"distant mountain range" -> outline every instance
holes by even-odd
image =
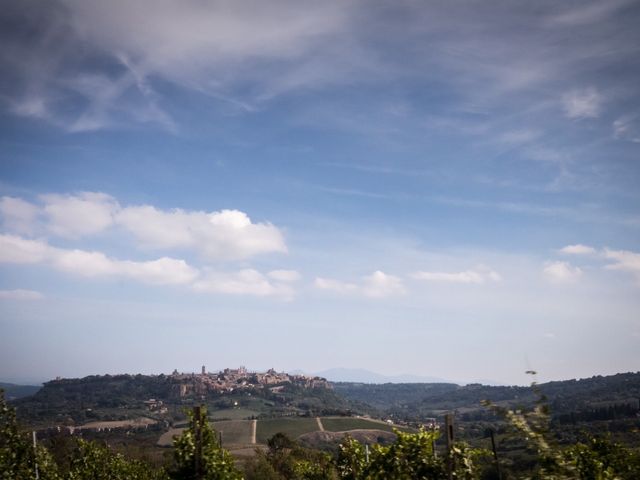
[[[456,384],[479,383],[495,386],[502,384],[489,380],[479,380],[471,382],[460,382],[438,377],[424,376],[408,374],[386,375],[360,368],[333,368],[317,372],[311,372],[295,371],[291,373],[305,373],[309,375],[314,375],[322,377],[332,382],[347,382],[377,384],[392,383],[443,383]]]
[[[330,369],[315,373],[315,375],[325,378],[330,381],[335,382],[356,382],[382,384],[383,383],[456,383],[441,378],[424,376],[411,375],[407,374],[393,375],[388,376],[364,369],[336,368]]]

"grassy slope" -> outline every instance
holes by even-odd
[[[251,441],[251,420],[233,420],[231,421],[224,421],[214,422],[212,425],[215,430],[222,433],[222,444],[227,448],[231,445],[249,445]]]
[[[394,425],[390,425],[383,422],[361,418],[347,417],[322,417],[321,420],[325,430],[332,432],[339,432],[359,429],[366,430],[380,430],[392,432],[394,428],[400,428]],[[399,430],[407,431],[410,429],[403,428]]]
[[[266,443],[269,438],[279,432],[283,433],[294,439],[303,434],[318,430],[317,422],[315,418],[277,418],[275,419],[259,420],[257,424],[257,431],[256,438],[258,443]]]

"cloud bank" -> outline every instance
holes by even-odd
[[[118,278],[127,279],[149,285],[164,285],[185,286],[195,291],[222,294],[269,296],[292,299],[295,293],[290,283],[299,277],[298,273],[290,270],[270,272],[266,276],[253,269],[244,269],[237,272],[218,272],[208,269],[200,270],[179,259],[164,257],[148,261],[121,260],[110,257],[101,252],[75,249],[65,249],[54,247],[42,240],[32,240],[13,235],[0,234],[0,263],[27,264],[43,264],[62,272],[81,277],[92,278]]]
[[[224,210],[209,212],[174,209],[169,211],[161,210],[149,205],[123,206],[113,197],[100,192],[82,192],[74,195],[49,194],[38,197],[42,205],[33,204],[19,198],[3,197],[0,204],[0,209],[6,229],[17,233],[34,232],[39,228],[47,233],[64,238],[73,239],[100,234],[111,228],[122,229],[134,238],[140,248],[152,250],[174,250],[195,251],[203,258],[210,261],[246,259],[257,255],[271,253],[286,253],[287,249],[282,231],[270,223],[254,223],[245,212],[237,210]]]
[[[36,204],[20,198],[6,196],[0,199],[0,213],[5,233],[0,234],[0,262],[18,264],[41,264],[72,275],[90,278],[122,278],[149,285],[175,285],[188,287],[195,291],[222,294],[269,296],[291,299],[294,295],[293,284],[301,278],[296,270],[273,270],[263,274],[254,269],[245,268],[235,271],[220,271],[207,266],[199,268],[188,264],[185,260],[166,255],[155,259],[141,261],[117,259],[100,251],[83,248],[60,248],[51,245],[46,237],[60,238],[67,243],[85,242],[107,234],[124,233],[124,238],[133,239],[135,247],[147,251],[173,251],[192,252],[208,264],[232,263],[247,260],[257,255],[273,253],[285,253],[287,249],[282,232],[271,223],[253,223],[247,214],[238,210],[224,210],[209,212],[180,210],[161,210],[149,205],[124,206],[113,197],[101,192],[82,192],[75,194],[47,194],[39,196]]]

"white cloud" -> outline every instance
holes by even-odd
[[[406,292],[404,287],[400,278],[392,275],[390,275],[378,270],[372,274],[364,278],[362,289],[365,296],[380,298],[403,294]]]
[[[184,260],[164,257],[155,260],[143,262],[121,261],[118,263],[120,268],[126,276],[145,283],[154,284],[187,284],[192,282],[197,278],[199,274],[198,270],[188,265]]]
[[[562,254],[576,255],[591,255],[596,253],[596,250],[592,247],[580,244],[573,245],[568,245],[559,250]]]
[[[350,293],[358,291],[358,286],[353,283],[343,282],[338,280],[319,277],[317,277],[314,282],[315,287],[322,290],[328,290],[333,291],[339,293]]]
[[[117,214],[117,223],[133,234],[143,247],[156,248],[164,248],[189,247],[193,245],[193,235],[190,228],[190,224],[203,224],[207,219],[199,218],[198,214],[189,213],[179,209],[169,212],[159,210],[152,206],[146,205],[125,208]]]
[[[79,250],[65,250],[57,249],[51,261],[57,269],[78,275],[90,277],[107,276],[116,276],[128,278],[148,284],[166,285],[173,284],[187,284],[193,282],[198,276],[198,271],[182,260],[163,257],[156,260],[142,262],[117,260],[108,257],[100,252],[91,252]]]
[[[19,198],[4,196],[0,201],[0,213],[3,225],[6,229],[17,233],[28,234],[33,232],[35,228],[35,224],[40,210],[37,206],[30,203]]]
[[[502,278],[498,273],[484,266],[480,266],[475,269],[458,272],[449,273],[447,272],[436,272],[420,271],[410,275],[415,279],[436,282],[470,284],[483,284],[487,282],[499,282]]]
[[[188,264],[184,260],[165,257],[149,261],[140,261],[122,260],[111,258],[101,252],[75,249],[64,249],[53,247],[42,241],[25,239],[11,235],[0,235],[0,262],[9,263],[37,263],[51,266],[57,270],[82,277],[95,278],[103,277],[124,278],[151,285],[188,285],[196,291],[223,294],[265,296],[272,296],[291,300],[296,293],[290,284],[300,279],[298,272],[291,270],[274,270],[265,275],[253,269],[246,269],[231,273],[210,271],[203,273]]]
[[[555,262],[548,262],[543,269],[543,272],[550,281],[554,283],[568,283],[577,280],[583,273],[579,267],[573,267],[570,263],[562,261],[557,261]]]
[[[279,229],[270,223],[253,223],[246,213],[236,210],[222,210],[209,213],[203,212],[189,212],[182,210],[163,211],[150,206],[141,206],[123,208],[116,217],[117,223],[132,233],[143,246],[156,249],[173,248],[194,249],[210,260],[231,260],[247,258],[258,254],[287,251],[283,236]]]
[[[78,250],[68,250],[56,249],[54,254],[49,259],[57,269],[67,272],[87,277],[108,276],[117,274],[118,270],[116,263],[101,252],[97,252]]]
[[[382,298],[407,293],[399,277],[387,274],[381,271],[375,271],[370,275],[362,277],[362,282],[359,284],[319,277],[316,278],[314,284],[316,288],[335,292],[341,294],[359,294],[373,298]]]
[[[44,242],[33,240],[29,240],[18,236],[5,234],[0,234],[0,262],[5,263],[40,263],[50,258],[51,252],[51,248]]]
[[[611,264],[606,266],[607,269],[625,271],[634,275],[640,284],[640,253],[622,250],[612,250],[605,248],[603,254],[605,258],[614,262]]]
[[[595,118],[599,116],[601,106],[603,99],[602,95],[598,93],[594,87],[567,92],[562,98],[562,102],[565,115],[569,118],[574,119]]]
[[[291,286],[286,284],[271,282],[268,277],[253,269],[245,269],[240,271],[231,273],[221,272],[209,272],[200,280],[193,284],[193,289],[200,292],[221,294],[242,295],[267,296],[273,296],[280,297],[286,300],[291,300],[295,293]]]
[[[44,203],[44,212],[48,219],[48,227],[51,232],[62,237],[71,238],[76,238],[86,235],[93,235],[103,231],[113,224],[115,214],[120,207],[113,197],[103,193],[89,192],[82,192],[76,195],[64,195],[52,194],[40,196]]]
[[[87,277],[94,277],[107,276],[128,278],[148,284],[185,284],[193,282],[198,277],[198,271],[181,260],[164,257],[156,260],[139,262],[113,259],[100,252],[61,249],[49,246],[46,242],[42,241],[25,239],[11,235],[0,235],[0,262],[9,263],[37,263],[48,264],[61,271]]]
[[[19,233],[32,233],[37,230],[37,219],[41,214],[46,220],[46,228],[49,233],[69,239],[98,234],[116,226],[132,234],[142,248],[155,249],[173,249],[194,250],[207,260],[239,260],[260,254],[277,252],[286,253],[287,249],[283,235],[279,228],[268,222],[253,222],[245,212],[229,209],[211,212],[175,210],[161,210],[149,205],[122,207],[113,196],[98,192],[82,192],[75,195],[48,194],[40,196],[42,206],[34,205],[19,198],[3,197],[0,201],[0,211],[5,229]]]
[[[31,290],[19,289],[15,289],[13,290],[0,290],[0,299],[12,300],[27,301],[39,300],[45,297],[39,292]]]
[[[273,279],[280,282],[287,283],[291,283],[296,282],[300,279],[300,275],[297,271],[293,270],[275,270],[268,272],[268,276]]]

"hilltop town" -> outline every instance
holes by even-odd
[[[206,372],[206,367],[202,365],[201,374],[189,373],[179,373],[176,369],[170,376],[172,383],[177,386],[177,396],[182,397],[193,395],[205,395],[209,393],[228,393],[238,390],[267,387],[274,393],[279,392],[285,385],[289,384],[304,388],[321,388],[328,389],[332,388],[329,382],[324,378],[316,376],[312,377],[300,374],[295,375],[270,369],[265,372],[250,372],[243,366],[236,369],[226,368],[216,373]]]

